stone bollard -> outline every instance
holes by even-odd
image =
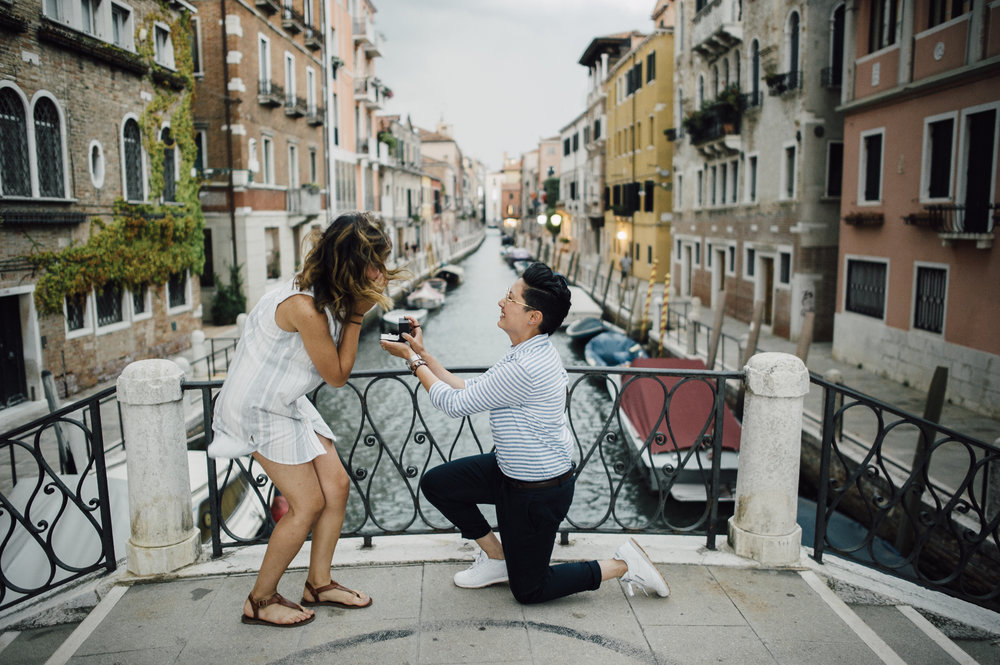
[[[122,409],[123,432],[127,447],[126,457],[131,535],[126,546],[127,569],[137,575],[164,574],[193,563],[200,553],[200,533],[194,526],[181,387],[182,369],[173,362],[162,358],[134,362],[126,367],[117,380],[117,397]]]
[[[208,378],[208,362],[206,358],[207,354],[205,341],[206,337],[204,331],[195,329],[191,334],[191,361],[193,365],[193,380],[204,380]]]
[[[803,406],[804,398],[809,389],[809,373],[802,361],[793,355],[782,353],[763,353],[752,356],[745,369],[745,400],[734,514],[729,521],[728,540],[735,553],[769,566],[791,565],[799,562],[801,547],[801,528],[796,521]]]
[[[237,333],[237,338],[242,338],[243,333],[248,315],[245,313],[241,313],[236,317]]]

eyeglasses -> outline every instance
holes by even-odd
[[[511,296],[510,290],[507,290],[504,297],[505,301],[511,303],[517,304],[522,306],[528,309],[537,309],[524,302],[516,300]]]

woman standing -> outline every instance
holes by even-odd
[[[314,619],[314,612],[280,596],[277,583],[312,531],[310,562],[301,604],[307,606],[330,605],[351,609],[366,607],[373,601],[366,594],[343,587],[332,580],[330,570],[345,514],[350,481],[333,442],[334,434],[305,395],[323,382],[339,388],[347,382],[355,362],[363,316],[373,305],[392,306],[384,288],[399,272],[385,267],[392,245],[380,221],[365,213],[340,215],[317,239],[297,277],[264,295],[251,312],[215,406],[214,437],[208,449],[209,456],[229,458],[252,454],[288,502],[288,511],[278,522],[270,536],[261,567],[241,614],[242,623],[287,626],[304,625]]]
[[[571,437],[565,421],[567,374],[548,336],[560,326],[570,307],[570,294],[565,279],[541,263],[533,263],[499,301],[499,327],[506,332],[512,345],[505,357],[480,376],[464,380],[449,372],[427,351],[417,321],[410,319],[412,335],[403,335],[409,344],[382,341],[383,348],[406,361],[409,368],[427,390],[432,404],[454,418],[489,410],[495,452],[458,459],[427,470],[420,485],[427,499],[459,528],[464,538],[475,540],[482,550],[471,567],[454,575],[456,586],[473,589],[507,581],[517,602],[538,603],[586,590],[596,590],[604,580],[622,578],[631,593],[633,584],[662,596],[670,594],[668,584],[639,545],[629,538],[610,559],[549,565],[556,534],[571,505],[575,482]],[[493,532],[477,504],[495,504],[500,540]]]

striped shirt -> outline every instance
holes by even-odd
[[[560,357],[547,334],[539,334],[511,348],[503,358],[483,374],[466,381],[464,389],[456,389],[441,381],[433,383],[428,393],[432,404],[451,417],[462,417],[485,411],[490,411],[490,423],[499,469],[509,477],[524,481],[546,480],[563,474],[572,467],[572,440],[566,423],[565,406],[568,378]]]

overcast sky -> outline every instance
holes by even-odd
[[[395,94],[379,113],[409,115],[417,126],[432,130],[441,119],[452,125],[456,140],[463,152],[479,159],[492,171],[501,168],[504,150],[512,157],[535,148],[540,138],[553,136],[585,109],[587,85],[586,69],[577,63],[592,38],[630,30],[651,31],[654,0],[373,0],[377,11],[375,18],[376,30],[384,35],[380,58],[376,60],[376,74]]]

